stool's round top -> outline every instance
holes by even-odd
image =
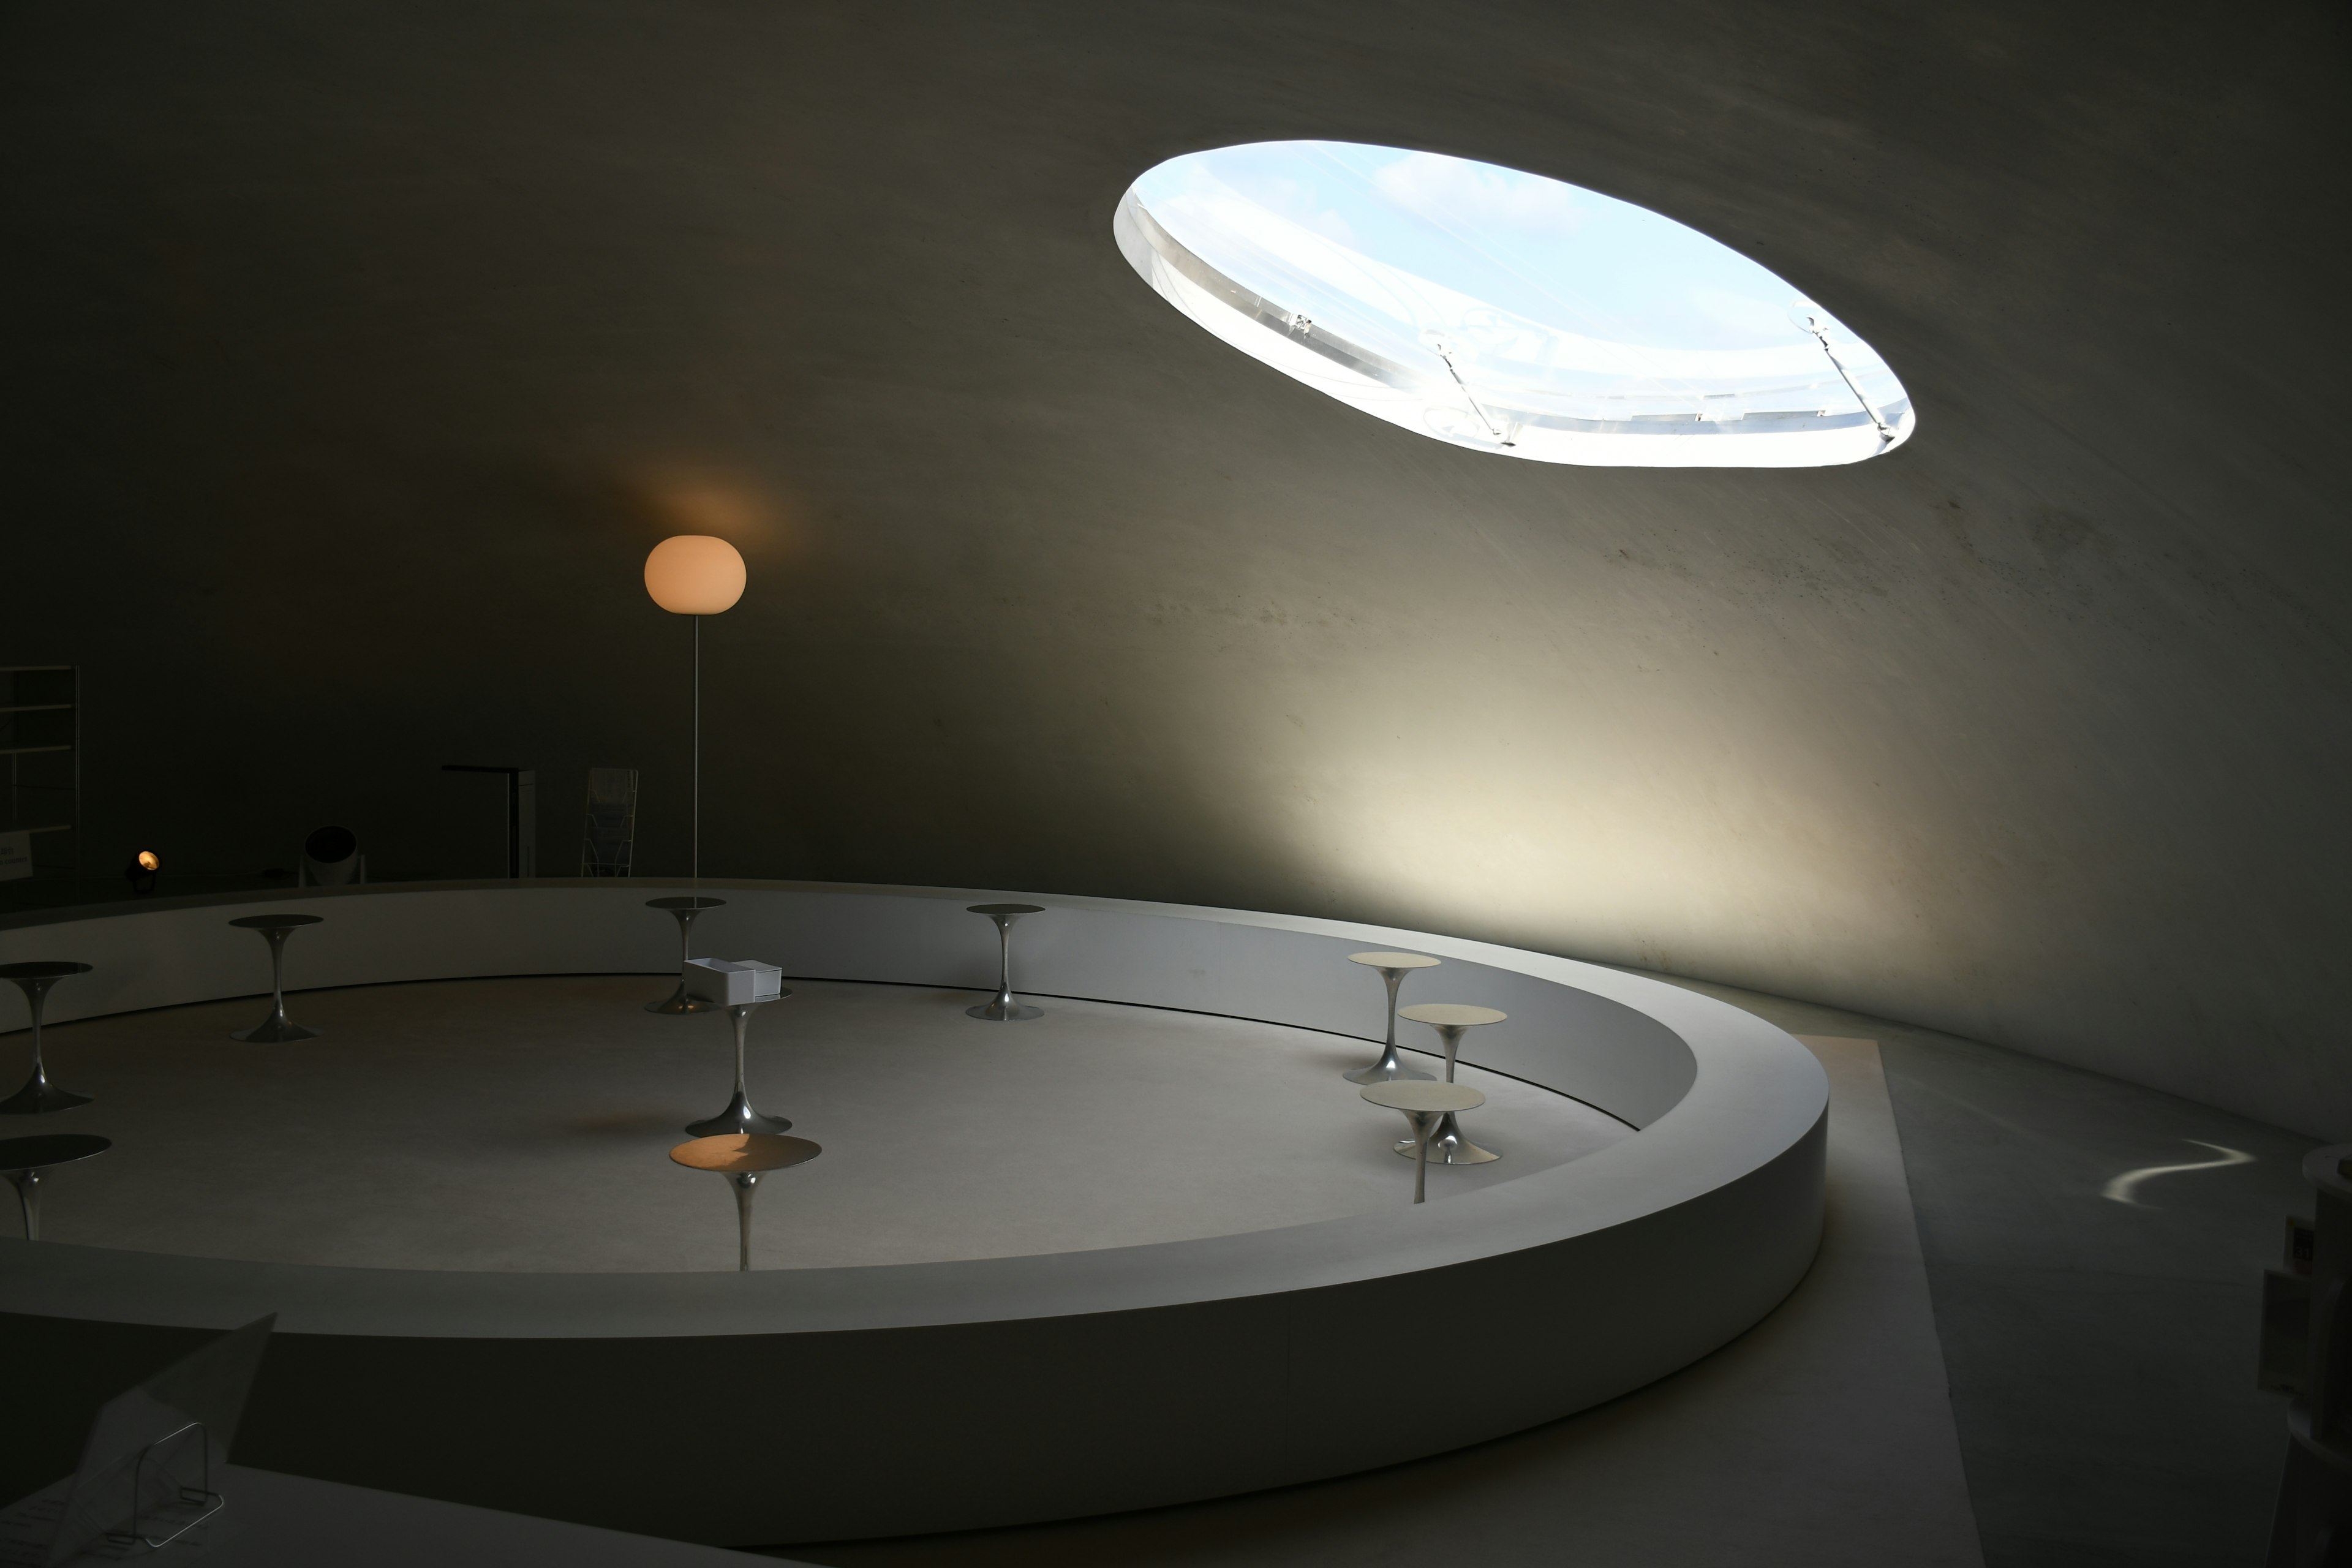
[[[1486,1103],[1483,1093],[1468,1086],[1452,1083],[1400,1079],[1367,1086],[1360,1090],[1361,1098],[1373,1104],[1402,1110],[1429,1113],[1468,1110]]]
[[[88,1133],[55,1133],[0,1140],[0,1171],[16,1172],[51,1167],[96,1155],[111,1148],[110,1139]]]
[[[68,961],[27,961],[0,964],[0,978],[21,980],[47,978],[51,979],[91,972],[94,966],[89,963]]]
[[[668,910],[698,910],[724,906],[726,900],[717,898],[691,896],[670,896],[647,900],[646,907]]]
[[[1433,957],[1411,953],[1382,952],[1368,952],[1349,954],[1349,962],[1383,969],[1417,969],[1439,965],[1443,961]]]
[[[1509,1015],[1495,1009],[1470,1005],[1431,1003],[1409,1005],[1399,1009],[1399,1016],[1433,1026],[1465,1026],[1492,1024],[1506,1020]]]
[[[1044,912],[1044,907],[1031,904],[1011,903],[997,903],[968,906],[968,911],[989,916],[1011,916],[1039,912]]]
[[[317,915],[292,913],[257,915],[236,918],[228,922],[235,927],[261,931],[288,930],[313,923],[321,923],[324,918]]]
[[[707,1136],[678,1144],[669,1152],[672,1161],[688,1168],[726,1173],[763,1172],[787,1168],[814,1158],[821,1152],[821,1146],[807,1139],[789,1136],[738,1133]]]

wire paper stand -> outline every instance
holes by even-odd
[[[106,1540],[118,1546],[160,1550],[219,1512],[226,1498],[211,1488],[211,1441],[203,1422],[191,1422],[141,1448],[132,1468],[131,1513],[127,1531],[107,1530]],[[169,1515],[189,1508],[197,1510],[161,1539],[149,1535],[148,1467],[152,1458],[171,1496],[152,1511],[164,1516],[157,1522],[171,1523]],[[196,1486],[188,1486],[172,1468],[189,1445],[183,1441],[191,1433],[196,1434],[195,1447],[199,1460]],[[158,1458],[168,1444],[178,1447]]]

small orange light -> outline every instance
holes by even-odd
[[[136,862],[142,870],[154,871],[160,868],[160,858],[152,850],[141,850],[136,857]]]

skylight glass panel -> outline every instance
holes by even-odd
[[[1798,467],[1861,461],[1906,440],[1916,416],[1896,375],[1862,338],[1774,273],[1699,232],[1641,207],[1542,176],[1441,154],[1339,142],[1253,143],[1184,155],[1154,167],[1128,190],[1114,222],[1120,251],[1161,296],[1223,342],[1360,410],[1437,440],[1533,460],[1601,466]]]

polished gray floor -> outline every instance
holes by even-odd
[[[1831,1074],[1830,1213],[1822,1252],[1809,1278],[1778,1311],[1732,1345],[1672,1378],[1607,1405],[1528,1433],[1423,1462],[1305,1487],[1139,1514],[942,1537],[779,1547],[778,1554],[839,1568],[1128,1564],[1191,1568],[1357,1563],[1591,1564],[1629,1568],[1704,1568],[1738,1563],[1976,1568],[1978,1553],[1901,1159],[1875,1050],[1866,1039],[1810,1040]],[[1398,1388],[1398,1420],[1458,1379],[1510,1377],[1512,1368],[1481,1359],[1472,1302],[1460,1321],[1401,1325],[1393,1363],[1363,1370]]]
[[[1991,1568],[2252,1568],[2262,1562],[2284,1444],[2283,1401],[2253,1387],[2262,1269],[2280,1266],[2284,1216],[2313,1210],[2298,1164],[2314,1140],[2165,1094],[1938,1033],[1722,988],[1694,985],[1792,1027],[1865,1029],[1880,1039],[1915,1199],[1969,1484]],[[2194,1163],[2209,1167],[2147,1177],[2113,1199],[2107,1186],[2133,1172]],[[2214,1146],[2252,1157],[2226,1165]]]
[[[793,1546],[780,1552],[840,1568],[1007,1563],[1166,1565],[1405,1563],[1450,1557],[1493,1565],[1759,1565],[1986,1563],[1990,1568],[2252,1568],[2261,1563],[2284,1440],[2282,1403],[2252,1386],[2261,1269],[2276,1264],[2283,1215],[2311,1211],[2297,1165],[2313,1141],[2158,1092],[1909,1026],[1725,987],[1680,981],[1808,1037],[1832,1072],[1831,1221],[1816,1269],[1777,1314],[1714,1357],[1607,1407],[1487,1446],[1368,1477],[1137,1516],[951,1538]],[[1877,1040],[1885,1089],[1874,1100],[1847,1047],[1823,1037]],[[2140,1179],[2111,1199],[2109,1185],[2137,1171],[2224,1160],[2209,1143],[2252,1159]],[[1916,1234],[1927,1296],[1886,1258]],[[1400,1347],[1474,1349],[1428,1324]],[[1967,1506],[1956,1510],[1944,1443],[1955,1442]],[[1930,1363],[1916,1336],[1930,1326],[1940,1352]]]
[[[720,1110],[732,1083],[732,1035],[725,1016],[664,1017],[641,1010],[665,984],[645,976],[591,976],[445,982],[303,993],[289,999],[292,1016],[326,1032],[319,1041],[258,1047],[229,1038],[265,1009],[250,999],[68,1023],[47,1033],[52,1077],[97,1103],[45,1119],[50,1131],[90,1131],[117,1140],[106,1156],[54,1173],[45,1201],[45,1237],[60,1242],[250,1259],[417,1268],[656,1271],[734,1267],[735,1209],[724,1181],[668,1162],[687,1121]],[[1411,1202],[1412,1166],[1389,1151],[1405,1120],[1365,1103],[1340,1073],[1373,1059],[1376,1047],[1313,1031],[1151,1008],[1048,999],[1045,1017],[1014,1025],[971,1020],[966,991],[816,982],[753,1016],[749,1075],[753,1100],[825,1147],[820,1159],[767,1179],[757,1198],[756,1268],[850,1266],[1083,1250],[1297,1225]],[[1632,1135],[1622,1124],[1565,1097],[1505,1077],[1463,1068],[1489,1101],[1464,1124],[1507,1156],[1492,1164],[1432,1173],[1433,1202],[1545,1168]],[[25,1036],[0,1042],[0,1067],[15,1067]]]

